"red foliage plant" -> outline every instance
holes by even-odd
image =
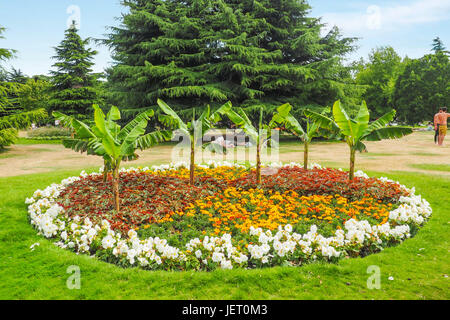
[[[58,203],[63,207],[69,216],[89,217],[93,221],[98,223],[105,219],[111,223],[111,227],[125,232],[142,224],[148,224],[160,219],[170,212],[181,210],[196,199],[214,194],[226,188],[226,183],[209,177],[199,177],[194,186],[189,185],[189,180],[172,177],[165,177],[144,173],[120,173],[121,211],[117,214],[114,210],[114,200],[110,188],[110,181],[104,183],[101,176],[89,176],[73,183],[62,192],[58,199]]]
[[[142,172],[120,173],[121,211],[117,214],[114,210],[113,196],[110,190],[110,181],[104,183],[100,175],[88,176],[67,186],[57,200],[69,216],[89,217],[93,222],[98,223],[105,219],[110,222],[113,229],[126,232],[130,229],[154,222],[170,213],[182,210],[197,199],[222,193],[227,187],[232,186],[246,190],[259,187],[265,190],[283,191],[290,190],[297,192],[299,196],[322,195],[341,195],[353,201],[367,196],[383,202],[397,202],[401,195],[406,195],[404,190],[397,184],[381,181],[375,178],[359,178],[349,181],[347,172],[333,169],[317,169],[307,170],[297,167],[292,168],[288,167],[279,169],[274,175],[263,176],[261,186],[256,185],[254,169],[243,177],[228,181],[215,179],[207,176],[198,176],[194,185],[189,185],[189,179],[184,178],[161,176]]]
[[[400,196],[406,195],[405,191],[397,184],[389,182],[384,182],[375,178],[367,178],[356,177],[350,182],[348,178],[348,172],[328,168],[322,169],[316,168],[308,170],[298,167],[286,167],[278,170],[276,174],[265,176],[260,187],[264,189],[270,189],[282,192],[289,190],[297,192],[300,196],[323,195],[333,195],[338,194],[351,200],[357,200],[366,197],[370,197],[385,202],[397,202]],[[254,173],[250,173],[229,183],[235,187],[245,189],[256,188]]]

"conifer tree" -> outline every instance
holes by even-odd
[[[123,15],[121,27],[114,27],[106,42],[112,49],[116,63],[107,73],[116,104],[138,108],[151,107],[159,97],[178,110],[186,110],[186,120],[191,115],[190,108],[203,107],[210,102],[213,107],[229,100],[234,104],[258,110],[260,105],[274,108],[287,101],[295,105],[308,104],[324,105],[343,97],[345,84],[339,81],[342,65],[340,61],[343,55],[352,50],[353,39],[342,38],[335,27],[324,38],[319,34],[322,27],[320,19],[308,17],[310,7],[305,1],[291,0],[279,1],[257,0],[174,0],[170,1],[156,0],[143,1],[129,0],[121,2],[129,8],[129,13]]]
[[[442,41],[439,37],[436,37],[434,40],[433,38],[432,49],[435,53],[442,51],[441,52],[446,50]]]
[[[160,0],[148,1],[129,0],[122,3],[130,9],[130,13],[123,16],[122,26],[113,28],[110,37],[106,42],[113,50],[113,56],[117,63],[115,67],[109,70],[109,81],[115,94],[112,100],[117,104],[141,108],[148,107],[156,103],[157,98],[162,98],[170,104],[177,110],[197,106],[201,106],[212,101],[226,100],[230,94],[229,89],[221,85],[214,76],[205,71],[205,65],[210,64],[211,52],[221,44],[215,43],[211,35],[212,31],[209,26],[214,19],[215,14],[210,5],[213,1],[164,1]]]
[[[99,74],[92,73],[93,58],[98,52],[86,47],[89,43],[90,39],[83,40],[79,35],[74,22],[65,32],[65,37],[59,46],[55,47],[56,55],[52,58],[58,61],[52,66],[57,70],[51,71],[52,93],[49,103],[49,112],[58,111],[83,119],[91,112],[92,105],[101,103],[97,90]]]
[[[342,38],[337,27],[333,27],[325,36],[321,36],[321,30],[324,26],[319,18],[309,17],[311,6],[304,0],[251,0],[241,1],[231,0],[244,14],[251,17],[251,26],[247,32],[258,37],[258,47],[277,54],[270,64],[260,65],[260,71],[255,79],[259,82],[254,84],[264,94],[259,101],[245,101],[244,104],[249,105],[261,103],[274,107],[289,101],[294,107],[293,114],[299,113],[298,106],[309,105],[309,108],[316,106],[324,106],[338,99],[346,100],[352,85],[342,79],[342,74],[348,72],[342,62],[343,57],[354,49],[352,44],[357,38]]]

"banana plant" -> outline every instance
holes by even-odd
[[[154,114],[152,110],[144,111],[122,128],[115,122],[121,119],[120,112],[117,107],[112,107],[106,116],[98,105],[93,105],[94,111],[94,121],[95,125],[91,127],[81,121],[57,112],[52,113],[56,118],[62,120],[66,123],[70,122],[70,126],[74,129],[75,133],[74,138],[63,140],[63,145],[76,151],[85,151],[91,154],[103,157],[105,164],[105,170],[109,167],[112,173],[112,187],[114,198],[114,205],[116,212],[120,212],[119,173],[119,169],[120,165],[123,160],[133,160],[138,158],[136,151],[137,149],[144,150],[164,141],[170,140],[172,136],[172,132],[168,131],[157,131],[145,134],[149,118]]]
[[[89,144],[91,136],[90,135],[84,136],[75,133],[77,132],[81,132],[81,128],[85,126],[92,130],[89,125],[76,119],[72,116],[66,115],[60,112],[54,111],[52,114],[55,119],[60,121],[63,126],[72,130],[71,137],[70,139],[68,138],[62,140],[63,146],[76,152],[84,153],[85,152],[89,155],[97,155],[93,148],[89,148]],[[106,154],[102,155],[104,161],[103,174],[103,182],[106,182],[108,175],[111,170],[111,165],[108,158]],[[108,114],[108,120],[112,120],[109,112]]]
[[[277,111],[274,115],[272,120],[279,125],[283,126],[289,131],[301,139],[304,143],[304,169],[308,170],[309,146],[313,138],[318,134],[319,124],[308,117],[306,117],[306,130],[304,130],[302,126],[294,116],[290,113],[292,106],[287,103],[277,108]]]
[[[387,126],[395,117],[396,111],[392,110],[373,122],[369,123],[370,115],[365,101],[363,101],[355,118],[350,118],[338,99],[333,106],[333,119],[309,110],[305,110],[305,115],[315,121],[320,127],[334,131],[339,131],[342,136],[350,148],[350,157],[349,180],[354,180],[355,162],[355,157],[356,151],[362,151],[367,148],[362,141],[380,141],[386,139],[393,139],[400,138],[413,132],[412,128],[400,126]]]
[[[176,112],[162,100],[158,98],[157,102],[160,108],[165,113],[158,118],[163,124],[172,128],[180,130],[185,136],[189,137],[190,141],[190,176],[189,181],[192,186],[195,181],[195,152],[196,142],[199,138],[198,134],[206,132],[214,127],[215,123],[221,120],[220,111],[231,107],[231,101],[225,104],[214,113],[212,114],[208,105],[197,120],[194,107],[192,121],[188,123],[183,122]],[[210,142],[208,143],[203,143],[201,147],[205,148],[210,147],[211,149],[216,146]],[[219,151],[216,147],[214,151]]]
[[[75,118],[56,111],[55,110],[52,114],[55,119],[60,120],[63,126],[72,129],[72,133],[71,138],[63,139],[62,142],[63,146],[74,151],[82,153],[86,152],[89,155],[99,155],[94,148],[92,148],[90,143],[92,138],[90,135],[85,135],[83,130],[80,130],[84,127],[89,128],[92,132],[92,128],[87,124],[78,120]],[[103,174],[103,181],[106,182],[108,175],[111,171],[111,165],[109,156],[105,153],[101,155],[104,161]],[[110,111],[107,115],[107,121],[109,122],[113,121],[113,115],[116,114],[116,107],[112,107]],[[153,110],[147,110],[137,117],[148,118],[154,115]],[[123,161],[130,161],[135,160],[139,157],[137,155],[123,157]]]
[[[238,127],[242,129],[246,134],[256,142],[256,181],[259,186],[262,180],[261,177],[261,148],[265,142],[271,142],[271,129],[275,128],[277,124],[273,117],[268,125],[263,124],[263,107],[259,107],[259,119],[257,128],[254,126],[242,108],[234,108],[233,110],[230,104],[229,106],[223,107],[216,111],[216,114],[225,115]],[[264,140],[263,132],[267,132],[267,135],[265,141]]]

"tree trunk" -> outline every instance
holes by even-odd
[[[118,166],[114,166],[116,167],[113,167],[113,177],[112,181],[113,189],[114,201],[115,209],[116,213],[119,213],[120,209],[120,205],[119,188],[119,170]]]
[[[304,145],[304,170],[308,170],[308,159],[309,153],[308,155],[309,151],[309,142],[305,140]]]
[[[107,181],[107,177],[109,172],[109,168],[108,167],[106,159],[104,162],[103,175],[103,182],[105,183]]]
[[[190,185],[194,185],[194,180],[195,162],[195,142],[194,138],[191,138],[191,146],[190,163]]]
[[[256,172],[256,180],[258,185],[262,184],[261,183],[261,165],[260,152],[261,144],[260,137],[258,137],[257,148],[257,155]]]
[[[350,167],[349,176],[349,180],[353,180],[354,179],[355,163],[355,159],[356,149],[352,148],[351,147],[350,162]]]
[[[262,126],[263,113],[263,109],[261,106],[260,110],[259,121],[258,129],[257,153],[256,173],[256,179],[258,187],[261,183],[261,161],[260,154],[261,146]]]

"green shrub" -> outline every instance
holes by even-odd
[[[47,137],[27,137],[23,138],[26,140],[35,141],[40,141],[45,140],[45,141],[49,140],[50,141],[57,140],[61,140],[67,138],[67,136],[51,136]]]
[[[67,128],[53,127],[41,127],[27,132],[27,136],[30,138],[36,138],[59,137],[57,138],[66,137],[70,137],[71,135],[71,130]]]

